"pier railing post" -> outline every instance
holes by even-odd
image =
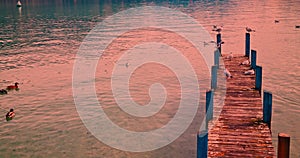
[[[245,56],[248,57],[249,57],[250,51],[250,33],[246,33],[245,38]]]
[[[278,151],[277,155],[279,155],[276,157],[281,158],[289,158],[290,146],[290,136],[288,135],[283,133],[279,133],[278,136],[278,148],[277,152]]]
[[[208,133],[206,129],[205,131],[203,131],[197,134],[197,158],[207,158],[208,154]]]
[[[216,89],[217,87],[217,72],[218,68],[215,64],[213,67],[212,65],[211,74],[211,89]]]
[[[221,38],[221,33],[218,33],[217,36],[217,43],[218,49],[220,54],[222,55],[221,48],[221,44],[222,46],[221,41],[222,41]]]
[[[251,68],[254,69],[255,69],[256,65],[257,54],[256,50],[251,50]]]
[[[264,90],[263,101],[263,122],[267,123],[269,127],[270,128],[271,128],[271,124],[272,112],[272,93],[265,91]]]
[[[255,69],[255,89],[260,91],[261,93],[262,83],[262,67],[260,66],[256,66]]]
[[[210,90],[206,92],[206,120],[207,122],[211,120],[212,120],[213,116],[213,102],[214,92],[211,90]]]
[[[219,61],[220,53],[217,49],[215,52],[214,50],[214,65],[216,65],[219,70]]]

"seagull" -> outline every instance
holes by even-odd
[[[212,31],[214,31],[220,33],[222,30],[223,26],[218,27],[217,25],[213,25],[213,27]]]
[[[217,29],[217,25],[213,25],[213,30],[212,28],[213,31]]]
[[[246,31],[249,32],[255,32],[255,30],[248,27],[246,27]]]
[[[226,59],[232,60],[233,57],[233,53],[231,51],[230,53],[227,57],[226,55]]]
[[[250,70],[248,70],[244,72],[244,75],[254,75],[255,73],[256,72],[252,69]]]
[[[225,68],[224,73],[227,78],[228,79],[233,78],[233,77],[227,68],[226,70]]]
[[[246,60],[239,64],[242,65],[250,65],[250,61],[248,59]]]

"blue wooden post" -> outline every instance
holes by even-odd
[[[248,57],[249,57],[250,53],[250,33],[246,33],[245,40],[245,56]]]
[[[217,49],[214,53],[214,65],[218,66],[216,67],[219,68],[219,60],[220,54],[218,50]]]
[[[221,39],[221,35],[219,32],[217,35],[217,43],[218,49],[220,54],[222,55],[221,48],[221,44],[222,46],[221,42],[222,40]]]
[[[263,122],[267,123],[269,127],[270,128],[271,128],[271,124],[272,112],[272,93],[265,91],[264,90],[263,101]]]
[[[213,67],[212,65],[211,74],[211,89],[216,89],[217,87],[217,72],[218,68],[215,64]]]
[[[255,69],[256,65],[256,62],[257,54],[256,50],[251,50],[251,68],[254,69]]]
[[[206,119],[207,123],[208,121],[212,120],[213,116],[213,100],[214,94],[212,90],[208,91],[206,93]]]
[[[260,91],[261,93],[262,83],[262,67],[260,66],[256,66],[255,71],[255,89]]]
[[[202,131],[202,132],[197,134],[197,158],[207,158],[208,154],[208,132],[206,131]]]

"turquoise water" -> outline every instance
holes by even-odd
[[[20,91],[14,91],[7,95],[0,97],[1,112],[4,116],[9,108],[14,107],[16,111],[16,118],[9,122],[0,121],[0,157],[136,157],[195,157],[195,141],[191,137],[189,132],[170,145],[159,150],[143,153],[124,152],[110,147],[98,141],[84,126],[79,117],[74,104],[72,93],[72,71],[75,55],[82,41],[91,29],[108,16],[126,9],[139,6],[156,5],[168,7],[185,13],[197,19],[209,32],[213,24],[224,25],[222,36],[225,43],[222,48],[224,53],[242,54],[244,50],[244,30],[247,25],[257,30],[251,37],[251,47],[258,51],[258,64],[263,66],[263,81],[264,89],[273,92],[273,109],[272,126],[273,142],[276,147],[278,132],[284,132],[291,135],[291,157],[300,157],[299,121],[298,123],[300,109],[299,104],[300,57],[296,47],[300,45],[300,29],[296,29],[294,25],[300,25],[300,1],[254,1],[240,2],[235,0],[229,1],[118,1],[77,1],[58,1],[46,0],[24,1],[22,8],[16,8],[14,1],[0,0],[0,89],[16,81],[20,82]],[[101,79],[99,79],[97,88],[99,95],[106,103],[108,110],[114,103],[113,99],[109,97],[107,93],[101,91]],[[176,81],[168,83],[174,93],[171,97],[170,105],[178,103],[176,92]],[[142,130],[160,127],[168,121],[168,119],[142,128],[131,126],[133,130]],[[144,104],[150,99],[141,97],[147,93],[134,93],[138,96],[137,102]],[[121,121],[119,125],[132,124],[131,122]],[[122,120],[128,120],[127,116],[120,115]],[[109,60],[114,59],[114,55],[108,55]],[[145,84],[158,78],[151,78]],[[142,124],[144,120],[140,120],[136,123]],[[161,67],[155,68],[160,70],[164,73]],[[275,18],[280,23],[274,23]],[[152,69],[148,67],[150,75]],[[215,33],[210,32],[213,38]],[[166,78],[172,75],[167,73]],[[137,75],[137,81],[141,81]]]

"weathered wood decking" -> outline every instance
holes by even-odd
[[[241,55],[239,56],[236,55],[232,60],[224,59],[225,66],[232,74],[233,78],[227,80],[227,86],[226,97],[223,108],[218,120],[209,132],[208,151],[208,156],[213,158],[218,157],[269,157],[275,157],[274,148],[272,143],[270,130],[266,124],[262,122],[262,100],[258,90],[252,90],[255,86],[255,75],[243,75],[245,71],[249,70],[250,66],[245,66],[239,65],[241,62],[246,60],[247,58]]]

